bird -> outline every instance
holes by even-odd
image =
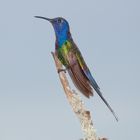
[[[62,17],[51,18],[47,18],[42,16],[35,16],[35,18],[38,18],[43,19],[49,21],[52,25],[53,26],[56,38],[55,45],[55,53],[60,61],[63,65],[66,68],[64,69],[59,69],[58,72],[64,71],[66,72],[67,70],[74,84],[80,92],[88,98],[91,96],[93,96],[93,89],[94,89],[112,113],[116,120],[117,121],[118,121],[118,117],[116,115],[114,111],[104,97],[97,83],[93,77],[84,59],[81,52],[75,43],[73,39],[70,31],[70,27],[68,21]]]

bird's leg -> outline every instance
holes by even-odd
[[[65,66],[65,68],[59,69],[58,68],[58,73],[62,72],[62,71],[66,73],[67,70],[71,68],[70,67],[74,66],[75,64],[76,66],[76,63],[72,63],[74,64],[71,64],[71,66]]]
[[[58,73],[62,72],[62,71],[66,73],[66,72],[69,68],[69,66],[65,66],[65,68],[59,69],[58,68]]]
[[[58,69],[57,71],[58,73],[62,72],[62,71],[66,73],[67,68],[66,70],[66,68],[62,69]]]

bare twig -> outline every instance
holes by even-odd
[[[84,103],[82,101],[80,97],[75,91],[70,88],[69,83],[66,76],[65,71],[64,73],[63,71],[59,73],[59,77],[64,90],[67,98],[74,112],[80,121],[82,130],[84,134],[84,140],[108,140],[104,138],[101,139],[97,138],[95,129],[94,129],[93,125],[93,121],[91,120],[91,116],[89,111],[85,109]],[[58,59],[55,53],[52,52],[53,58],[54,58],[57,70],[62,69],[62,65]]]

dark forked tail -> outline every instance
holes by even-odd
[[[107,106],[112,113],[116,120],[117,121],[118,121],[118,117],[116,115],[114,111],[106,100],[103,96],[99,88],[96,88],[95,90],[100,97]]]
[[[112,113],[116,120],[117,122],[118,120],[118,118],[113,110],[109,104],[103,96],[98,85],[91,74],[89,70],[85,72],[85,73],[89,80],[92,86],[97,93],[106,105]]]

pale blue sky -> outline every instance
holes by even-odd
[[[1,0],[0,3],[0,85],[0,140],[67,140],[77,140],[83,137],[80,129],[80,125],[75,115],[72,111],[66,99],[59,80],[51,53],[54,49],[54,44],[55,38],[53,29],[47,21],[36,19],[32,16],[39,15],[53,18],[59,16],[65,17],[69,21],[73,37],[80,49],[103,93],[119,117],[119,123],[115,121],[112,115],[97,95],[89,100],[82,96],[87,107],[91,110],[98,136],[107,136],[111,140],[128,140],[137,139],[139,134],[140,128],[140,55],[140,1],[136,0],[119,0],[115,1],[107,0],[88,0],[84,1],[78,0],[61,0],[57,1],[53,0],[11,0]]]

